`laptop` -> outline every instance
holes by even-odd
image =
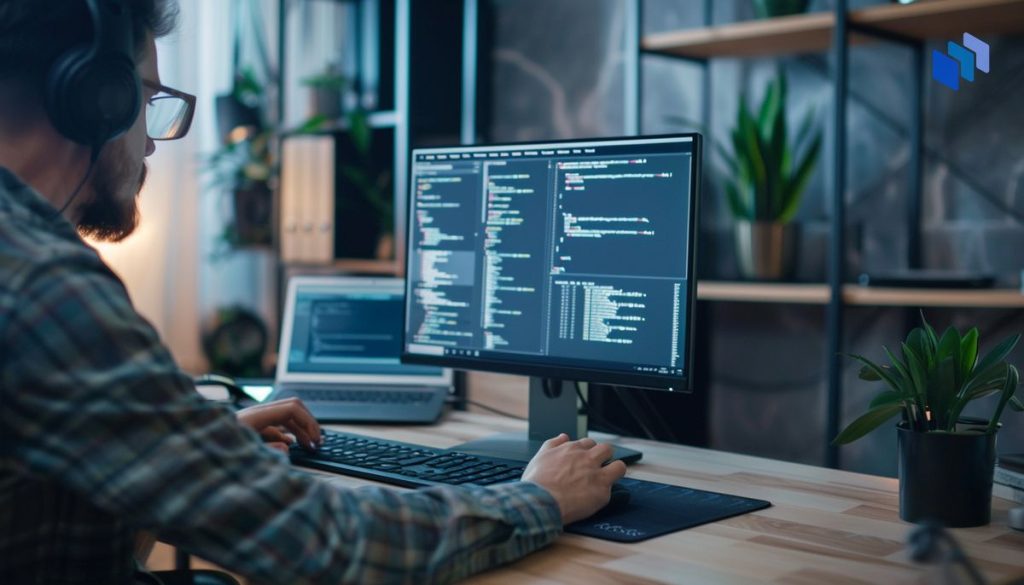
[[[449,369],[431,366],[405,365],[400,362],[404,314],[404,280],[395,278],[331,277],[295,277],[289,281],[274,390],[267,400],[299,397],[320,422],[433,423],[439,418],[452,388],[452,373]]]

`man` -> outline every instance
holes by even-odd
[[[0,4],[0,583],[131,583],[137,571],[131,555],[133,534],[141,529],[260,583],[449,582],[512,560],[552,542],[564,523],[587,517],[608,502],[610,484],[625,474],[621,462],[602,467],[611,450],[588,439],[571,442],[564,436],[550,440],[528,467],[521,482],[490,488],[448,488],[403,492],[380,488],[342,489],[290,468],[285,456],[261,443],[288,441],[277,428],[282,425],[304,445],[319,440],[319,428],[298,402],[270,405],[239,415],[200,398],[149,325],[132,308],[122,284],[78,234],[116,241],[130,234],[138,218],[135,200],[146,174],[143,159],[155,150],[153,139],[181,138],[182,126],[168,123],[157,110],[174,91],[161,86],[154,39],[172,30],[174,0],[118,0],[130,7],[136,70],[144,86],[141,112],[127,131],[97,147],[81,144],[58,131],[42,97],[52,62],[71,46],[90,43],[94,32],[85,0],[3,0]]]

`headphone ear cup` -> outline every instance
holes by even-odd
[[[80,144],[97,147],[120,135],[133,125],[141,107],[141,84],[132,62],[114,54],[91,59],[89,47],[79,47],[62,55],[51,70],[47,85],[46,107],[54,127],[65,136]]]

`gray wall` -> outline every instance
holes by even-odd
[[[1024,39],[984,37],[992,42],[992,72],[955,92],[927,80],[924,257],[926,266],[992,272],[1003,286],[1019,287],[1024,260],[1024,110],[1018,106],[1024,83]],[[624,126],[623,62],[628,52],[623,41],[625,3],[618,0],[492,0],[496,21],[489,140],[503,141],[622,135]],[[712,318],[712,447],[820,464],[824,450],[825,338],[822,308],[713,303],[698,318]],[[907,80],[912,73],[909,50],[876,43],[851,50],[847,206],[851,272],[906,267],[906,199],[909,153],[906,131],[912,113]],[[713,60],[711,140],[727,137],[741,94],[756,102],[779,65],[789,77],[791,121],[812,108],[825,133],[825,149],[798,217],[804,233],[797,278],[807,281],[823,281],[830,209],[828,163],[831,158],[831,95],[829,56],[818,54],[775,59]],[[677,60],[647,56],[642,65],[642,132],[651,134],[695,129],[685,121],[701,119],[700,68]],[[732,221],[712,180],[703,196],[701,274],[711,279],[737,277],[731,238]],[[895,345],[916,317],[903,309],[857,308],[848,310],[845,349],[880,359],[882,344]],[[1024,328],[1020,312],[989,310],[932,310],[926,314],[935,327],[979,325],[984,348]],[[887,426],[843,451],[844,467],[873,473],[895,474],[895,431]],[[644,33],[701,25],[703,1],[644,0]],[[844,421],[859,415],[878,388],[856,380],[857,369],[851,362],[844,372]],[[999,440],[1000,451],[1024,451],[1024,415],[1008,412]],[[749,1],[715,2],[715,23],[753,18]],[[831,2],[812,1],[811,11],[831,9]],[[1024,347],[1013,354],[1013,362],[1024,366]],[[981,404],[975,410],[989,413],[991,404]],[[718,170],[721,162],[711,158],[711,168]]]

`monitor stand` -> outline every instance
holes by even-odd
[[[457,445],[452,450],[475,455],[488,456],[527,462],[536,454],[543,442],[564,432],[573,440],[587,437],[587,414],[582,411],[575,381],[531,377],[529,384],[529,433],[503,433]],[[640,451],[615,446],[612,459],[632,463],[640,460],[643,455]],[[580,395],[586,401],[588,389],[586,384],[579,384]]]

